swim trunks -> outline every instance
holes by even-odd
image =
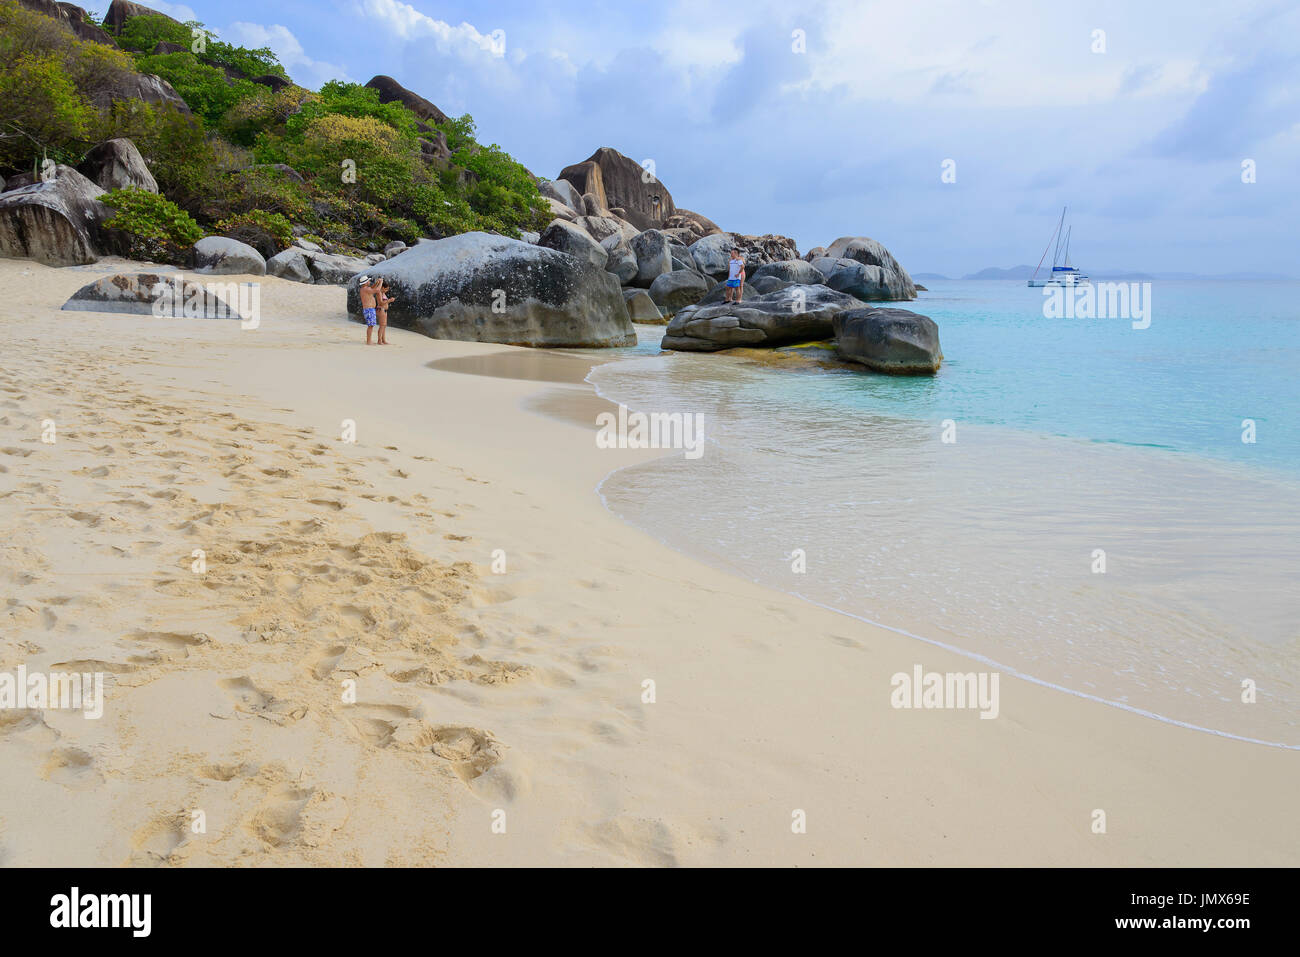
[[[376,308],[372,307],[367,307],[363,309],[363,316],[367,326],[377,326]]]
[[[726,281],[726,286],[729,288],[740,288],[740,279],[730,279]]]

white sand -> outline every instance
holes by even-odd
[[[393,329],[390,347],[362,347],[363,329],[344,318],[342,290],[262,279],[263,325],[247,332],[234,323],[58,311],[75,288],[122,265],[62,270],[0,259],[4,348],[0,371],[0,580],[5,600],[0,669],[107,672],[104,718],[54,709],[0,712],[0,863],[11,865],[883,864],[1294,865],[1300,862],[1295,806],[1300,755],[1197,733],[1003,676],[997,720],[966,711],[893,710],[888,700],[894,672],[980,670],[968,660],[745,582],[676,554],[607,513],[593,490],[603,474],[651,453],[596,449],[592,416],[601,403],[583,386],[431,370],[432,360],[501,353],[505,347],[436,341]],[[589,417],[585,427],[536,413],[537,407]],[[342,419],[356,420],[356,444],[340,442]],[[507,574],[491,573],[493,550],[505,550]],[[1107,834],[1092,833],[1093,809],[1105,810]],[[206,550],[206,573],[191,572],[193,549]],[[57,442],[40,442],[44,419],[55,420]],[[791,833],[795,810],[807,813],[807,834]],[[641,702],[645,679],[656,682],[656,703]],[[357,703],[342,700],[346,679],[356,680]]]

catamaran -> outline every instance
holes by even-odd
[[[1055,240],[1054,260],[1050,275],[1038,279],[1038,274],[1046,255],[1046,247],[1033,276],[1028,281],[1028,287],[1042,287],[1050,285],[1070,285],[1090,282],[1089,277],[1069,262],[1069,246],[1072,229],[1063,227],[1067,208],[1063,207],[1061,218],[1048,243],[1049,248]]]

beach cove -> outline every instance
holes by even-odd
[[[618,409],[585,383],[595,358],[425,337],[393,328],[391,349],[364,349],[339,289],[260,277],[263,319],[255,330],[238,323],[59,311],[83,283],[127,268],[120,260],[64,270],[4,259],[0,275],[13,294],[0,390],[6,625],[1,666],[107,673],[103,719],[54,710],[0,714],[0,750],[6,763],[0,853],[8,865],[1138,865],[1294,865],[1296,755],[1160,722],[1002,674],[997,720],[968,709],[895,709],[891,675],[984,671],[970,658],[843,615],[685,556],[611,514],[595,491],[612,471],[654,466],[662,451],[597,447],[597,415]],[[55,422],[57,440],[41,442],[44,422]]]

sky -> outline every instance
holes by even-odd
[[[474,0],[191,0],[189,6],[156,1],[151,6],[180,18],[200,20],[229,41],[275,50],[294,81],[314,88],[333,78],[363,82],[383,72],[453,115],[472,114],[483,142],[497,143],[537,175],[550,178],[606,145],[652,167],[679,206],[700,212],[731,232],[793,236],[802,252],[842,236],[869,236],[883,242],[910,271],[959,275],[987,267],[1037,263],[1065,205],[1073,228],[1071,260],[1086,270],[1217,273],[1256,271],[1300,275],[1300,5],[1290,0],[1153,0],[1077,3],[1066,0],[834,0],[644,0]]]

